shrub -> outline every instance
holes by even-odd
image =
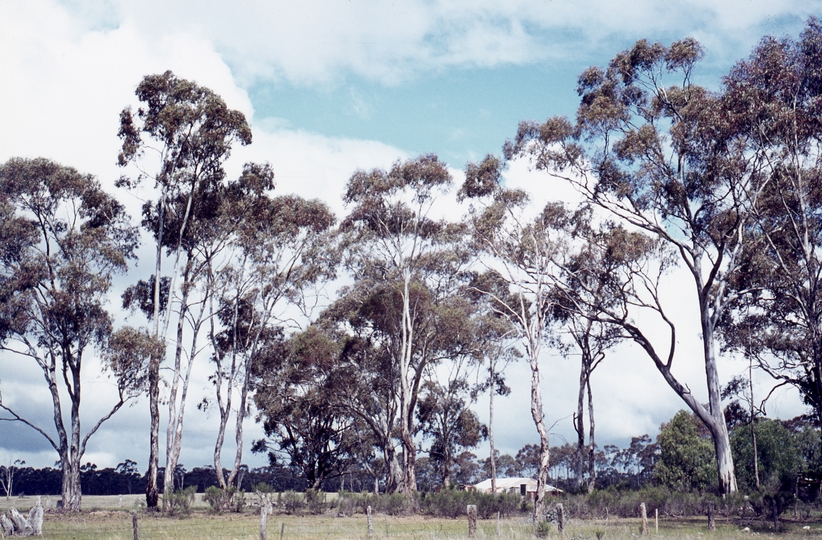
[[[322,514],[326,509],[326,493],[320,490],[308,489],[305,493],[305,500],[308,511],[312,514]]]
[[[547,538],[551,533],[554,527],[547,521],[542,520],[538,522],[537,527],[535,533],[537,537],[542,538]]]
[[[245,493],[232,486],[227,490],[223,490],[216,486],[209,486],[205,491],[204,499],[209,505],[213,512],[218,513],[228,510],[234,512],[241,513],[245,505]]]
[[[498,512],[505,517],[512,515],[520,503],[521,497],[517,494],[499,494],[495,495],[470,491],[445,490],[438,492],[420,494],[420,509],[422,513],[437,517],[445,517],[456,518],[466,515],[467,505],[476,505],[479,519],[488,519],[496,516]]]
[[[190,512],[191,506],[193,503],[197,488],[196,486],[190,486],[182,490],[177,490],[172,493],[164,494],[169,506],[169,512],[171,515],[186,514]]]
[[[303,496],[300,494],[291,490],[285,492],[278,495],[278,503],[279,505],[285,513],[291,515],[302,511],[305,506],[305,502]]]

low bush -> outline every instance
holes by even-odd
[[[476,505],[478,517],[485,520],[496,516],[498,512],[502,517],[508,517],[517,511],[522,498],[517,494],[489,494],[472,491],[443,490],[439,492],[427,493],[421,493],[419,501],[420,511],[424,514],[436,517],[445,517],[456,518],[466,515],[467,505]]]
[[[205,490],[204,499],[209,505],[212,511],[216,513],[220,513],[226,511],[241,513],[245,505],[245,493],[232,486],[228,490],[223,490],[215,486],[210,486]]]
[[[294,491],[289,490],[282,493],[278,494],[278,505],[282,511],[289,515],[299,513],[305,508],[305,501],[303,495]]]
[[[172,493],[164,494],[168,507],[170,515],[186,514],[190,512],[191,506],[193,504],[197,488],[196,486],[190,486],[182,490],[177,490]]]

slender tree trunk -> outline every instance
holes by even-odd
[[[177,323],[176,342],[172,383],[168,400],[168,416],[166,434],[166,462],[164,474],[164,483],[163,492],[167,495],[174,492],[174,470],[176,466],[175,452],[176,426],[178,419],[177,409],[179,386],[182,378],[181,367],[183,347],[184,327],[185,316],[188,309],[187,301],[189,288],[185,284],[188,280],[188,271],[190,267],[190,259],[186,270]],[[164,497],[164,508],[167,512],[170,508],[170,497]]]
[[[149,461],[146,476],[146,504],[148,509],[156,509],[159,501],[158,479],[159,457],[159,426],[160,422],[159,403],[159,370],[161,358],[152,355],[149,360],[148,372],[150,425],[149,450]],[[161,272],[164,223],[164,215],[166,196],[166,190],[162,187],[159,205],[157,238],[155,256],[155,270],[153,288],[153,334],[156,339],[160,339]]]
[[[496,495],[496,478],[495,445],[493,428],[494,412],[494,397],[496,386],[495,360],[492,354],[489,358],[490,383],[489,402],[489,415],[488,432],[490,451],[491,493]]]
[[[242,388],[241,389],[240,403],[236,415],[235,438],[236,447],[234,463],[228,479],[228,484],[231,485],[235,482],[241,464],[243,452],[243,426],[246,413],[250,381],[250,377],[252,357],[250,356],[247,360],[245,368],[245,374]]]
[[[536,321],[532,322],[529,332],[528,356],[532,375],[531,380],[531,414],[540,438],[540,449],[535,502],[534,506],[533,523],[535,530],[545,513],[545,489],[547,482],[550,463],[550,448],[549,437],[544,418],[544,412],[540,385],[539,354],[541,349],[542,331],[541,326],[542,322],[540,318],[536,317]]]
[[[179,457],[181,452],[185,410],[190,377],[197,352],[197,344],[199,332],[201,327],[206,304],[204,300],[193,326],[190,351],[185,375],[181,377],[182,387],[179,402],[179,411],[172,417],[172,401],[169,405],[169,428],[173,428],[171,444],[167,441],[167,447],[171,451],[167,455],[165,477],[166,481],[171,477],[171,486],[173,491],[174,474],[179,461]],[[181,314],[187,310],[187,288],[184,284],[184,291],[181,306]],[[178,328],[178,344],[182,339],[182,315]],[[179,367],[179,359],[175,361],[175,365]],[[176,391],[172,393],[176,402]],[[176,355],[180,355],[182,351],[178,350]],[[179,375],[175,372],[175,378]]]
[[[82,497],[80,479],[81,444],[80,439],[81,424],[80,419],[81,386],[80,373],[82,358],[80,354],[72,355],[70,351],[64,351],[64,357],[68,357],[72,379],[72,384],[68,385],[71,402],[71,425],[70,446],[67,453],[68,464],[64,469],[63,489],[64,487],[63,499],[64,509],[78,513],[81,509],[81,501]]]
[[[232,358],[230,371],[226,381],[226,398],[224,403],[222,396],[222,387],[224,380],[222,373],[222,364],[218,358],[217,365],[217,373],[215,382],[217,401],[220,417],[217,436],[215,444],[213,458],[216,477],[220,488],[226,490],[228,486],[223,470],[221,459],[221,454],[225,437],[225,433],[230,415],[233,392],[233,382],[235,377],[236,361],[237,353],[236,348],[236,329],[231,353]],[[237,316],[236,301],[233,319],[233,326],[236,328]],[[214,348],[216,349],[217,345],[212,327],[211,340]],[[211,318],[213,327],[213,319],[216,315],[212,314]]]
[[[160,359],[152,357],[149,363],[148,377],[149,381],[150,434],[149,442],[150,452],[148,469],[146,475],[146,504],[148,509],[156,509],[159,501],[158,478],[159,432],[159,425],[160,421],[159,412],[159,367]]]
[[[595,451],[596,446],[595,441],[595,426],[594,407],[592,399],[592,393],[590,381],[590,372],[586,384],[588,397],[589,419],[589,446],[588,450],[589,468],[589,478],[587,490],[589,494],[593,493],[596,483],[596,474]]]
[[[577,492],[581,491],[584,480],[584,465],[586,458],[585,432],[584,417],[585,392],[587,380],[586,358],[583,351],[580,362],[580,370],[577,409],[573,420],[574,426],[577,436],[577,453],[575,461],[575,484]]]
[[[752,376],[752,358],[749,358],[749,379],[750,401],[750,428],[752,440],[753,458],[753,463],[755,479],[755,487],[758,492],[760,489],[760,482],[758,462],[758,458],[757,443],[755,431],[755,407],[753,387]]]
[[[406,269],[403,274],[404,284],[403,294],[402,335],[400,380],[401,384],[401,404],[400,408],[401,438],[403,449],[403,465],[404,469],[403,492],[407,495],[413,494],[416,490],[415,461],[415,447],[411,431],[411,424],[413,420],[413,413],[411,405],[411,391],[408,379],[413,351],[413,324],[410,307],[409,288],[411,276],[410,271]]]

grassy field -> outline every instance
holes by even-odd
[[[178,517],[150,514],[138,509],[138,521],[141,540],[166,539],[256,539],[260,537],[260,519],[251,507],[243,514],[212,515],[206,510],[206,506],[199,497],[191,514]],[[143,496],[123,496],[122,508],[119,497],[83,497],[84,512],[74,515],[51,512],[46,514],[43,539],[105,540],[132,540],[132,509],[138,508]],[[764,522],[741,524],[718,521],[716,533],[709,533],[705,519],[660,519],[659,532],[655,532],[652,520],[650,536],[661,538],[684,539],[726,538],[730,539],[775,538],[788,540],[822,537],[822,523],[783,521],[783,531],[777,534]],[[351,517],[337,517],[329,513],[321,516],[292,516],[275,514],[268,517],[268,539],[368,539],[367,519],[359,513]],[[373,519],[374,539],[412,539],[417,540],[467,538],[467,520],[437,519],[419,516],[399,517],[375,515]],[[606,521],[590,521],[570,520],[566,523],[564,539],[629,539],[639,537],[640,523],[637,518]],[[482,520],[478,523],[477,538],[533,539],[528,516],[522,515],[504,520]],[[34,497],[0,499],[0,509],[4,510],[10,506],[26,511],[35,501]],[[550,537],[559,538],[555,525],[549,533]]]

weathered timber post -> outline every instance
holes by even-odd
[[[656,508],[655,511],[655,534],[658,534],[658,508]]]
[[[715,505],[713,501],[708,502],[708,530],[713,533],[716,529],[715,522]]]
[[[644,502],[640,504],[640,509],[642,521],[642,535],[647,535],[649,531],[648,530],[647,510]]]
[[[40,499],[38,495],[37,504],[30,509],[27,519],[33,531],[33,536],[42,536],[42,532],[44,515],[44,510],[40,503]]]
[[[281,523],[280,540],[284,539],[283,538],[284,534],[285,523],[283,522]]]
[[[477,506],[475,505],[467,505],[468,527],[468,538],[476,538]]]
[[[563,535],[564,533],[564,508],[561,502],[556,505],[558,534]]]
[[[132,510],[132,515],[133,538],[135,540],[139,540],[138,518],[136,510]]]
[[[496,531],[496,535],[497,537],[501,536],[501,512],[498,511],[497,514]]]
[[[267,520],[268,506],[265,502],[261,505],[260,528],[260,540],[266,540],[267,528]]]
[[[122,495],[123,494],[119,495],[118,505],[121,509],[123,505],[123,499]]]
[[[372,510],[370,505],[368,506],[367,507],[367,518],[368,534],[369,538],[373,538],[374,534],[374,532],[372,520]]]

